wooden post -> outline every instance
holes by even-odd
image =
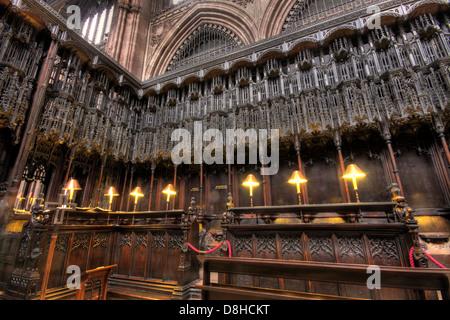
[[[100,172],[99,179],[96,196],[95,203],[95,207],[99,206],[98,205],[100,195],[101,187],[103,176],[104,168],[106,164],[107,157],[105,155],[102,160],[102,162]]]
[[[129,193],[132,192],[132,188],[134,173],[134,171],[135,169],[133,165],[131,168],[131,174],[130,178],[129,189],[128,193]],[[130,198],[131,196],[128,194],[127,197],[127,203],[126,210],[124,211],[128,211],[129,210]]]
[[[294,146],[296,151],[299,171],[305,176],[305,171],[304,173],[301,157],[301,147],[300,138],[298,133],[294,134]],[[302,194],[304,198],[303,201],[304,205],[309,203],[308,196],[307,188],[306,184],[302,184],[301,187]]]
[[[75,155],[76,148],[74,146],[73,149],[71,151],[68,167],[66,173],[64,180],[64,185],[69,181],[70,173]]]
[[[344,193],[342,194],[344,202],[351,202],[351,199],[347,182],[346,180],[341,177],[344,175],[345,170],[345,166],[341,149],[342,143],[340,132],[337,130],[335,130],[334,135],[334,142],[337,149],[338,154],[339,166],[340,170],[339,171],[339,179],[343,185],[344,187]]]
[[[154,179],[154,175],[156,167],[156,165],[154,161],[152,161],[151,170],[151,180],[150,185],[149,198],[148,211],[151,211],[152,197],[153,193]]]
[[[50,76],[52,72],[59,45],[58,37],[59,35],[59,26],[55,25],[52,31],[52,41],[51,43],[45,59],[40,70],[36,85],[36,91],[33,98],[24,130],[24,135],[22,139],[19,151],[14,165],[8,177],[8,193],[6,199],[11,208],[17,196],[18,189],[29,155],[30,146],[36,135],[36,126],[38,123],[38,119],[45,101],[45,97]]]
[[[440,116],[436,115],[434,116],[433,117],[433,121],[434,129],[438,135],[438,136],[440,140],[446,157],[447,163],[447,167],[449,167],[450,169],[450,153],[445,134],[445,128],[442,122],[442,120]]]
[[[180,181],[178,197],[178,209],[182,209],[183,210],[185,206],[185,190],[186,180],[185,178],[181,178]]]
[[[267,206],[268,204],[267,193],[266,180],[266,176],[263,175],[262,178],[263,194],[263,200],[264,206]],[[263,168],[266,166],[262,165]]]
[[[175,165],[174,170],[174,179],[173,183],[174,189],[175,191],[177,187],[177,165]],[[176,195],[174,195],[172,201],[172,209],[175,210],[176,208],[175,203],[176,203],[175,199],[176,201]]]
[[[157,193],[156,200],[156,211],[160,211],[161,209],[161,199],[162,185],[162,181],[161,176],[158,180],[157,178],[158,183],[157,184],[157,190],[156,195]]]
[[[271,190],[271,180],[269,175],[264,175],[262,176],[263,182],[263,188],[264,202],[264,206],[270,206],[272,205]],[[263,165],[263,169],[264,168],[267,166]]]
[[[204,195],[204,204],[205,210],[207,213],[210,202],[210,192],[211,188],[210,181],[210,175],[208,175],[208,171],[206,170],[204,170],[204,181],[203,185]]]
[[[200,185],[199,189],[200,193],[199,197],[200,199],[200,203],[199,216],[202,217],[203,217],[203,163],[201,163],[200,166]]]
[[[45,300],[46,292],[50,275],[53,258],[56,245],[57,237],[58,237],[59,225],[55,225],[52,232],[50,244],[47,257],[46,263],[44,269],[42,282],[40,300]]]
[[[387,145],[389,155],[393,169],[394,174],[396,179],[396,181],[400,189],[402,196],[404,196],[404,193],[400,177],[399,172],[395,158],[395,155],[392,146],[392,138],[388,125],[384,122],[380,124],[381,133]]]
[[[130,166],[128,163],[128,165],[126,171],[124,180],[123,185],[121,197],[120,207],[119,210],[122,211],[123,211],[123,206],[125,194],[127,182],[128,174]]]
[[[228,164],[228,194],[231,194],[232,192],[232,179],[231,172],[232,168],[231,170],[231,166],[232,165]]]
[[[237,172],[235,164],[234,166],[233,164],[232,169],[233,178],[232,181],[233,185],[232,192],[232,196],[234,204],[237,207],[239,207],[239,184]]]

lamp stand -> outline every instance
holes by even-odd
[[[300,183],[297,183],[297,187],[298,201],[299,205],[302,205],[301,191],[300,187]]]
[[[353,177],[353,184],[356,196],[356,199],[357,203],[360,203],[359,195],[358,193],[358,189],[357,182],[355,177]]]

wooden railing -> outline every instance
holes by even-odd
[[[113,271],[113,269],[117,267],[117,265],[111,265],[113,266],[101,267],[95,269],[86,271],[81,274],[80,288],[77,292],[75,300],[85,300],[85,295],[87,288],[90,292],[90,300],[106,300],[108,285],[109,278]],[[98,289],[98,295],[93,293]]]
[[[360,222],[361,218],[374,216],[378,218],[383,219],[387,222],[391,222],[395,220],[394,213],[394,209],[397,204],[396,202],[384,202],[380,203],[353,203],[331,204],[318,204],[298,205],[282,206],[260,207],[250,207],[230,208],[229,211],[233,216],[235,224],[239,224],[242,220],[247,218],[262,219],[267,222],[272,222],[278,218],[282,218],[284,214],[290,214],[294,217],[305,223],[309,223],[320,214],[327,214],[340,217],[347,222],[352,223]]]
[[[280,289],[271,289],[249,286],[238,286],[224,282],[211,283],[211,273],[234,275],[242,275],[254,277],[271,277],[281,279],[288,279],[337,283],[341,285],[355,285],[367,287],[368,278],[372,275],[368,271],[369,265],[344,264],[274,260],[270,259],[253,259],[210,257],[199,256],[198,259],[204,264],[204,271],[203,284],[197,286],[202,292],[202,299],[207,300],[243,300],[247,299],[260,300],[289,300],[293,299],[306,300],[341,299],[355,299],[350,297],[335,296],[319,294],[308,292],[297,292]],[[389,267],[379,266],[381,288],[419,290],[410,292],[410,299],[425,299],[424,290],[440,291],[444,300],[450,300],[449,282],[450,278],[450,271],[446,270],[417,269],[397,267]],[[373,295],[373,299],[383,299],[382,295],[378,292]]]
[[[107,225],[111,226],[128,225],[170,224],[180,224],[183,214],[188,214],[183,210],[157,211],[133,212],[113,212],[98,208],[67,208],[63,210],[52,207],[50,211],[55,210],[61,225]]]

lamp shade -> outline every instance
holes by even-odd
[[[70,179],[70,180],[63,189],[64,190],[82,190],[82,189],[77,180],[74,179]]]
[[[108,191],[105,195],[106,196],[114,197],[115,196],[119,196],[119,195],[117,191],[114,187],[110,187]]]
[[[254,175],[253,174],[249,174],[246,179],[243,183],[244,186],[251,187],[259,186],[260,184],[256,179]]]
[[[144,195],[140,187],[136,187],[132,192],[132,193],[129,194],[136,197],[136,198],[141,197],[145,196]]]
[[[288,182],[292,184],[295,184],[306,183],[307,181],[303,174],[299,171],[294,171],[291,177]]]
[[[343,178],[347,179],[360,178],[365,177],[366,175],[357,165],[353,164],[352,164],[348,166],[343,176]]]
[[[176,195],[176,190],[175,192],[174,188],[172,184],[170,184],[161,192],[169,196],[172,195]]]

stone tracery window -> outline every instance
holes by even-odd
[[[114,4],[108,8],[104,8],[103,11],[95,13],[95,14],[87,18],[84,22],[82,30],[82,35],[88,40],[93,43],[97,45],[105,45],[111,30],[112,22],[114,14]]]
[[[177,51],[168,67],[167,71],[173,70],[185,66],[216,56],[227,53],[234,49],[239,48],[243,44],[241,39],[232,31],[227,28],[220,25],[209,23],[204,23],[197,28],[183,43]]]
[[[381,1],[373,0],[297,0],[290,11],[283,26],[282,32],[290,31],[302,27],[307,27],[312,24],[322,22],[328,18],[335,17],[338,15],[344,15],[354,10],[358,10],[361,8],[368,7]]]

